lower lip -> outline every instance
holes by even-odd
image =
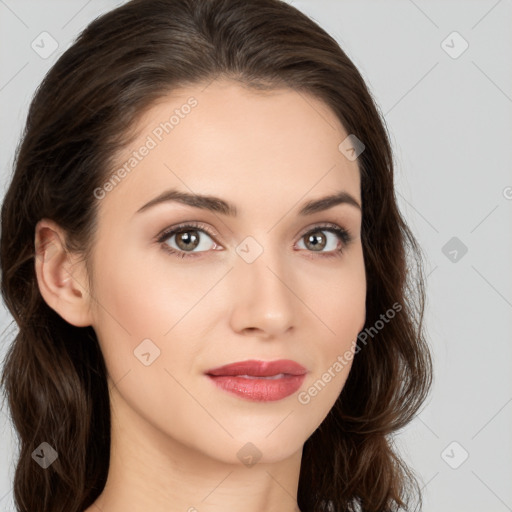
[[[255,401],[276,401],[288,397],[300,388],[305,378],[305,374],[301,375],[288,375],[281,378],[274,379],[256,378],[250,378],[234,376],[208,376],[219,388],[245,399]]]

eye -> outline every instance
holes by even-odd
[[[351,237],[348,232],[348,231],[334,224],[327,224],[314,227],[314,228],[303,235],[302,236],[299,242],[305,241],[304,248],[310,252],[315,252],[324,257],[340,256],[342,252],[351,241]],[[329,236],[326,236],[326,232]]]
[[[184,224],[165,231],[159,236],[157,241],[162,244],[163,248],[168,252],[179,257],[194,257],[196,252],[203,252],[212,249],[211,243],[216,246],[211,237],[208,230],[205,226],[197,224]]]

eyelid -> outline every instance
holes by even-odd
[[[178,224],[174,226],[167,227],[157,234],[155,238],[156,242],[162,242],[166,240],[170,235],[172,233],[181,229],[192,228],[205,231],[211,238],[220,236],[218,233],[207,225],[199,221],[186,221]]]
[[[308,227],[301,231],[299,236],[300,238],[307,234],[316,230],[328,230],[331,228],[337,231],[342,231],[346,233],[348,237],[352,238],[351,237],[350,231],[346,228],[335,223],[329,222],[317,222]]]

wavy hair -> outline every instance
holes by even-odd
[[[394,449],[393,436],[413,418],[428,395],[432,379],[432,362],[423,324],[425,297],[421,250],[399,211],[394,190],[393,156],[385,124],[360,73],[335,40],[305,14],[281,0],[132,0],[92,21],[50,69],[31,100],[24,133],[15,152],[14,171],[1,209],[1,287],[3,298],[19,328],[5,358],[1,381],[20,443],[14,478],[14,499],[18,512],[81,512],[93,503],[103,489],[109,469],[110,415],[106,368],[93,327],[73,327],[52,310],[41,297],[35,273],[35,224],[44,217],[53,220],[67,232],[66,249],[88,257],[96,226],[98,202],[93,193],[112,173],[116,154],[132,140],[137,120],[153,103],[178,87],[206,83],[223,76],[255,89],[287,88],[316,97],[333,110],[347,132],[364,142],[365,148],[358,158],[363,212],[361,233],[367,282],[365,331],[372,329],[393,304],[400,304],[400,311],[357,352],[347,382],[331,411],[304,445],[298,491],[298,505],[303,512],[386,512],[407,508],[413,496],[422,497],[415,475]],[[48,442],[60,453],[74,454],[72,458],[60,457],[44,472],[30,457],[40,442]]]

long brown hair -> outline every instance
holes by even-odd
[[[94,233],[98,203],[93,191],[112,174],[115,153],[130,142],[137,119],[156,101],[177,87],[208,82],[218,77],[228,77],[255,89],[286,87],[318,97],[333,110],[346,130],[366,145],[358,158],[363,208],[362,240],[367,281],[366,324],[346,384],[329,415],[305,443],[298,490],[298,505],[303,512],[352,511],[383,512],[407,508],[415,495],[421,504],[421,494],[414,474],[395,452],[392,436],[412,419],[428,394],[431,384],[431,358],[423,327],[424,293],[421,251],[398,210],[394,189],[392,152],[384,122],[360,73],[335,40],[303,13],[281,0],[133,0],[94,20],[50,69],[31,101],[23,137],[17,149],[13,176],[2,206],[1,263],[3,297],[19,328],[6,358],[1,379],[21,446],[14,479],[14,499],[19,512],[81,512],[95,501],[105,485],[109,465],[110,415],[106,369],[93,327],[73,327],[52,310],[41,297],[35,275],[34,225],[42,218],[52,219],[67,232],[67,249],[88,256]],[[43,442],[48,442],[61,456],[44,472],[30,455]],[[395,315],[379,330],[383,315],[395,305]]]

